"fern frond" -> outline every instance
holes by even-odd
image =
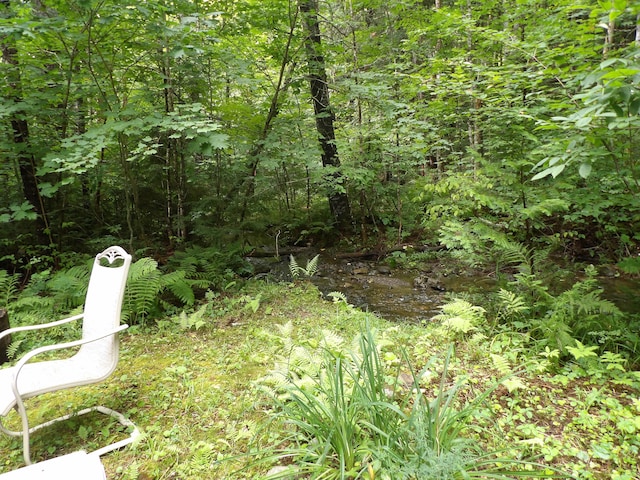
[[[460,299],[456,299],[441,307],[441,313],[433,317],[433,320],[440,321],[445,330],[452,332],[454,335],[461,334],[465,334],[476,329],[477,325],[484,319],[485,310],[481,307],[472,305],[470,302]]]
[[[500,307],[497,315],[498,319],[503,321],[521,317],[524,314],[529,310],[523,298],[515,293],[504,289],[500,289],[497,295],[500,302]]]
[[[17,297],[18,292],[19,278],[18,274],[10,275],[6,270],[0,270],[0,299],[2,299],[2,304],[6,306]]]
[[[186,275],[184,271],[175,271],[161,276],[160,278],[161,288],[166,288],[174,295],[175,295],[182,304],[188,306],[192,306],[195,302],[195,294],[190,283],[185,278]]]
[[[297,276],[299,276],[301,272],[301,268],[298,264],[294,256],[290,254],[289,259],[289,268],[291,275],[294,279],[299,277]]]
[[[65,311],[82,305],[86,296],[90,271],[86,266],[78,266],[62,271],[56,273],[47,283],[47,287],[54,298],[54,303],[60,306],[60,310]]]
[[[533,220],[537,220],[544,216],[550,216],[558,212],[565,211],[569,208],[569,204],[566,200],[553,198],[548,198],[535,205],[532,205],[521,210],[521,215],[525,218]]]
[[[333,302],[336,303],[341,302],[345,304],[347,304],[348,303],[346,295],[342,292],[338,291],[332,291],[327,294],[328,297],[332,298]]]
[[[124,320],[132,320],[143,319],[148,316],[152,311],[162,287],[161,273],[157,268],[157,262],[150,258],[145,257],[132,264],[129,271],[129,277],[126,289],[122,315]]]
[[[137,261],[132,264],[129,271],[129,281],[136,281],[149,275],[158,270],[158,263],[154,259],[147,257],[143,257]]]
[[[317,272],[318,271],[319,259],[320,255],[318,254],[311,259],[307,261],[306,271],[306,275],[310,277],[314,276]]]
[[[20,347],[25,340],[23,339],[19,339],[11,342],[6,351],[8,357],[15,360],[17,357]]]
[[[344,346],[344,339],[338,334],[330,330],[322,330],[322,339],[321,343],[322,347],[326,349],[331,352],[336,352],[341,350]]]
[[[502,376],[507,375],[511,373],[512,369],[510,364],[508,360],[502,355],[496,354],[491,353],[490,355],[494,367]]]

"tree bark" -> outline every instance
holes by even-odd
[[[322,152],[322,166],[337,169],[340,165],[334,129],[334,116],[330,103],[330,98],[324,57],[321,52],[321,37],[318,18],[318,0],[299,0],[299,7],[302,14],[304,26],[306,32],[305,45],[308,64],[310,89],[315,115],[316,127]],[[344,177],[336,170],[329,175],[330,184],[328,198],[331,211],[339,231],[343,233],[353,233],[353,222],[349,200],[343,185]]]
[[[23,112],[14,112],[10,119],[13,141],[16,147],[17,159],[24,198],[30,203],[37,215],[36,236],[38,243],[45,245],[52,245],[53,241],[49,227],[45,206],[39,191],[36,173],[36,160],[29,150],[29,128]],[[14,102],[18,103],[22,102],[22,88],[17,49],[8,38],[0,38],[0,46],[2,50],[2,61],[10,66],[7,75],[7,82],[11,91],[10,96]],[[6,11],[10,6],[10,0],[0,0],[0,4]]]
[[[0,340],[0,365],[4,363],[9,361],[7,350],[11,342],[11,334],[10,336],[5,337]],[[9,318],[7,310],[0,308],[0,332],[10,329],[10,325]]]

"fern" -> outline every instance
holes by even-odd
[[[620,261],[617,265],[623,272],[628,274],[635,275],[640,275],[640,257],[627,257]]]
[[[293,255],[290,255],[289,260],[289,268],[291,276],[295,279],[296,278],[300,275],[301,269],[302,269],[297,262],[297,261]]]
[[[306,273],[308,277],[312,277],[313,276],[317,273],[319,264],[319,254],[318,254],[314,256],[314,257],[307,261],[306,269]]]
[[[227,246],[223,248],[215,247],[205,247],[193,246],[177,252],[167,261],[167,268],[172,271],[184,271],[186,280],[197,282],[197,287],[205,289],[213,287],[221,288],[228,282],[230,277],[236,274],[250,271],[250,267],[243,257],[242,249]]]
[[[289,263],[289,268],[292,278],[296,279],[300,276],[304,276],[309,278],[313,276],[317,273],[318,269],[319,258],[319,254],[310,259],[307,262],[306,267],[300,266],[294,256],[290,254]]]
[[[188,314],[184,311],[180,314],[179,319],[179,324],[181,329],[186,330],[193,329],[198,330],[207,324],[205,316],[207,312],[208,306],[206,304],[197,309],[194,313]]]
[[[519,376],[515,374],[511,365],[509,362],[504,356],[496,354],[490,354],[494,367],[503,377],[501,384],[505,386],[510,393],[520,389],[526,389],[527,387],[523,380]]]
[[[90,273],[90,268],[87,266],[77,266],[63,271],[57,272],[47,283],[47,288],[54,299],[54,304],[59,307],[59,311],[67,311],[77,307],[82,306],[87,292]]]
[[[508,267],[517,268],[520,273],[527,274],[532,274],[541,270],[545,260],[548,258],[550,249],[539,249],[535,250],[512,238],[501,230],[503,226],[480,219],[468,222],[448,221],[440,228],[440,242],[452,251],[453,255],[473,267],[494,262],[496,274]]]
[[[6,352],[8,357],[11,359],[16,359],[19,355],[20,348],[25,341],[25,339],[19,339],[17,340],[13,340],[7,348]]]
[[[508,360],[502,355],[496,354],[491,353],[490,355],[494,367],[502,376],[512,373],[512,369],[510,364]]]
[[[157,262],[150,258],[146,257],[137,261],[131,265],[125,293],[122,316],[124,320],[134,322],[142,321],[152,313],[157,301],[159,294],[162,289],[161,273],[158,269]]]
[[[346,304],[348,303],[346,295],[342,292],[338,291],[332,291],[327,294],[328,297],[331,298],[334,303],[342,303]]]
[[[485,310],[481,307],[473,305],[466,300],[458,299],[441,306],[442,313],[433,317],[431,320],[440,321],[443,328],[447,331],[453,334],[454,337],[466,334],[476,329],[477,325],[484,320]]]
[[[192,306],[195,302],[195,295],[192,287],[193,283],[187,280],[185,271],[181,270],[165,274],[161,278],[161,288],[167,288],[183,305]]]
[[[8,305],[18,296],[19,277],[17,274],[11,275],[5,270],[0,270],[0,298],[3,305]]]
[[[500,289],[497,295],[500,303],[498,312],[497,313],[497,319],[500,321],[510,321],[522,318],[529,309],[522,297],[513,292],[504,289]]]

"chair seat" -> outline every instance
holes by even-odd
[[[84,451],[80,451],[34,464],[4,474],[0,474],[0,480],[106,480],[106,474],[99,456],[95,454],[88,454]]]
[[[25,399],[45,393],[67,388],[99,382],[107,378],[112,372],[115,366],[113,359],[104,357],[88,358],[88,352],[80,352],[72,357],[65,359],[41,362],[27,363],[21,371],[18,383],[18,388],[23,399]],[[0,393],[0,416],[6,416],[17,403],[12,388],[1,388]],[[0,385],[9,385],[15,371],[14,367],[0,370]]]

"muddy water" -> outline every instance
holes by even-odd
[[[446,275],[447,266],[435,263],[422,272],[408,272],[401,269],[392,269],[379,262],[368,260],[354,260],[342,259],[327,255],[320,256],[318,273],[310,279],[325,295],[334,291],[342,292],[347,298],[348,302],[366,311],[373,312],[391,320],[417,322],[428,319],[437,314],[441,305],[447,301],[445,297],[448,292],[454,293],[492,291],[495,287],[495,279],[486,275],[461,272]],[[629,313],[640,313],[640,279],[625,279],[613,277],[605,277],[599,280],[604,289],[604,297],[612,301],[622,310]],[[271,264],[269,270],[271,275],[280,280],[290,280],[288,258],[283,258],[280,262]],[[300,265],[305,265],[307,259],[301,254],[297,260]]]
[[[475,276],[445,275],[440,272],[444,270],[443,266],[435,264],[425,272],[408,272],[397,269],[390,269],[375,262],[341,262],[334,259],[326,259],[318,274],[312,280],[324,294],[337,290],[345,294],[349,302],[366,311],[373,312],[391,320],[418,321],[430,318],[438,313],[442,304],[446,302],[445,296],[447,292],[458,293],[479,290],[490,290],[495,282],[487,277]]]
[[[635,314],[640,314],[640,279],[634,278],[604,277],[599,280],[604,291],[602,296],[611,301],[619,307],[623,312]]]
[[[310,279],[325,295],[334,291],[342,292],[347,298],[348,302],[366,311],[373,312],[391,320],[418,321],[429,318],[438,313],[440,307],[445,301],[446,292],[464,292],[479,288],[489,290],[494,282],[488,278],[453,275],[448,276],[440,273],[445,270],[443,265],[434,264],[426,272],[409,272],[398,269],[390,269],[380,262],[363,260],[352,261],[321,254],[318,273]],[[278,279],[287,280],[291,278],[289,272],[288,259],[283,259],[276,264],[272,264],[269,274]],[[297,260],[299,265],[304,266],[307,260],[302,254]]]

